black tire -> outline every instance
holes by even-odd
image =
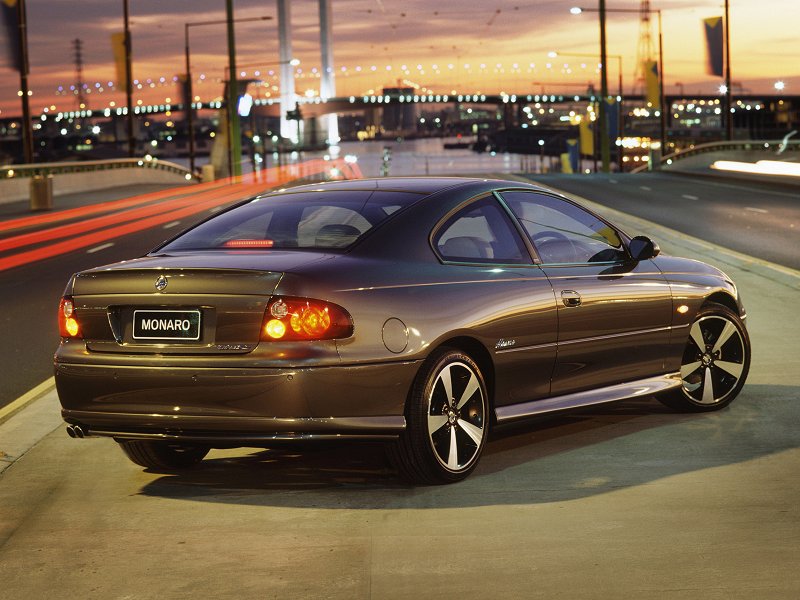
[[[209,448],[202,446],[189,446],[160,441],[138,440],[117,440],[121,448],[128,458],[137,465],[156,471],[173,471],[191,468],[200,462],[208,454]]]
[[[683,412],[704,412],[722,409],[733,401],[744,385],[750,367],[751,349],[748,333],[740,317],[726,306],[709,302],[699,312],[693,321],[681,361],[681,371],[682,385],[678,388],[657,396],[662,403],[675,410]]]
[[[407,426],[399,441],[388,449],[389,458],[403,477],[413,483],[424,484],[453,483],[464,479],[475,469],[487,439],[489,424],[489,404],[484,378],[478,366],[468,355],[451,348],[440,348],[429,356],[420,368],[410,391],[406,409]]]

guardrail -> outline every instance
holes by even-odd
[[[11,202],[32,198],[32,207],[46,208],[52,202],[51,197],[65,194],[111,188],[119,186],[141,184],[164,184],[197,183],[199,179],[183,167],[174,163],[157,159],[148,155],[142,158],[128,158],[108,160],[10,165],[0,166],[0,203]]]
[[[21,178],[41,176],[71,174],[124,169],[151,169],[181,175],[188,181],[197,179],[189,170],[177,164],[148,156],[141,158],[130,158],[92,161],[83,161],[10,165],[0,167],[0,180],[19,177]]]
[[[790,140],[786,141],[780,140],[748,140],[746,141],[722,141],[693,145],[686,149],[662,157],[661,163],[668,164],[673,164],[678,161],[709,152],[723,151],[727,150],[736,151],[757,151],[776,153],[782,148],[781,154],[796,154],[800,157],[800,141]]]
[[[657,165],[648,163],[629,171],[633,174],[662,167],[670,167],[684,160],[701,157],[705,154],[717,152],[768,154],[774,156],[779,154],[782,158],[800,162],[800,140],[789,140],[785,138],[781,140],[755,140],[733,141],[719,141],[693,145],[687,148],[662,157]]]

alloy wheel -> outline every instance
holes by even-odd
[[[704,405],[712,405],[724,401],[730,393],[736,389],[745,369],[746,355],[745,343],[739,328],[728,318],[718,315],[709,315],[696,320],[691,327],[680,370],[684,392],[692,401]]]
[[[428,394],[427,426],[429,439],[435,455],[441,466],[452,472],[459,472],[470,467],[477,458],[484,442],[486,421],[486,401],[479,376],[469,364],[458,361],[445,364],[437,374]]]

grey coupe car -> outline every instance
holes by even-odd
[[[285,441],[356,438],[386,440],[392,461],[403,476],[417,484],[461,481],[477,467],[490,428],[545,413],[648,395],[680,411],[709,411],[727,407],[743,387],[751,359],[744,309],[735,284],[722,271],[697,261],[660,255],[658,246],[645,236],[630,237],[598,215],[543,187],[507,181],[453,178],[386,178],[306,185],[253,197],[217,214],[139,258],[77,273],[70,279],[59,307],[61,341],[55,356],[55,379],[69,435],[113,437],[133,462],[156,471],[187,468],[199,462],[211,448],[270,447]]]

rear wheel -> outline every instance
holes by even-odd
[[[172,471],[190,468],[200,462],[208,454],[209,448],[202,446],[189,446],[160,441],[138,440],[119,440],[118,442],[123,451],[132,462],[146,468],[161,471]]]
[[[488,398],[482,373],[476,363],[467,355],[454,349],[442,348],[433,353],[423,364],[412,387],[407,408],[407,427],[398,443],[390,448],[390,458],[403,476],[414,483],[435,484],[456,482],[466,478],[476,466],[486,441],[488,432]]]
[[[659,396],[660,401],[673,409],[689,412],[701,412],[721,409],[730,404],[742,389],[749,369],[751,352],[749,338],[743,322],[735,312],[722,305],[710,303],[698,313],[691,326],[680,369],[682,387]]]

